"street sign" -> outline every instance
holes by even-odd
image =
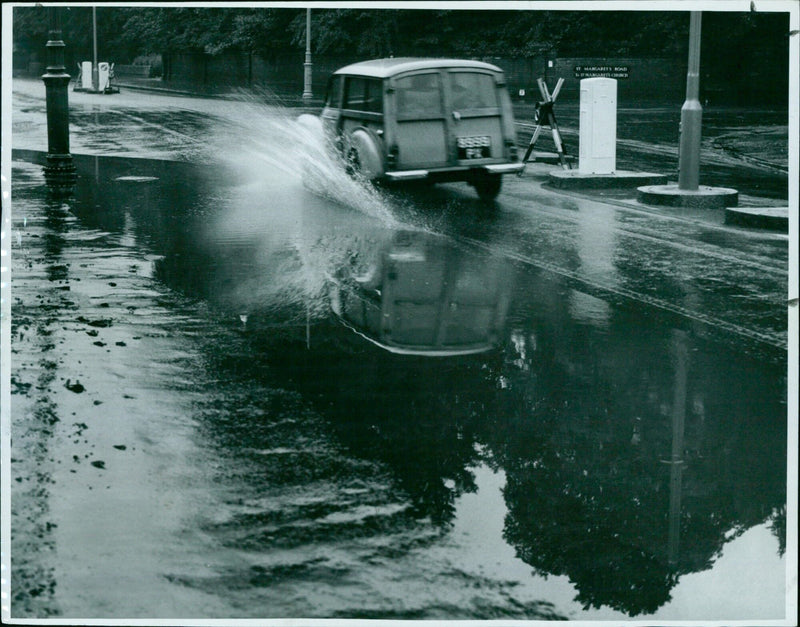
[[[574,67],[574,77],[579,79],[601,77],[607,78],[624,79],[629,78],[629,66],[609,65],[578,65]]]

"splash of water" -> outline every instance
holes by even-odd
[[[372,184],[347,175],[342,159],[332,148],[318,125],[312,125],[303,120],[300,110],[282,105],[274,95],[264,91],[239,95],[237,106],[230,109],[213,142],[215,154],[239,173],[272,186],[301,185],[318,196],[361,212],[379,220],[389,227],[398,225],[390,203]]]
[[[226,206],[214,223],[209,225],[211,238],[226,251],[240,246],[249,250],[248,271],[237,276],[235,286],[228,295],[232,302],[248,311],[274,312],[274,317],[280,317],[290,311],[306,320],[326,316],[329,312],[327,298],[330,278],[342,267],[366,263],[398,227],[410,228],[397,217],[403,213],[402,204],[369,183],[347,175],[343,161],[328,144],[319,121],[299,115],[303,111],[285,106],[268,93],[241,94],[235,105],[225,111],[212,142],[213,156],[235,172],[244,183],[225,190],[220,200]]]

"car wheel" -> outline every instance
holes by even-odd
[[[497,197],[501,189],[502,183],[502,175],[496,174],[481,174],[476,176],[472,183],[480,199],[484,201],[492,201]]]
[[[352,134],[347,142],[347,151],[345,155],[345,164],[348,174],[360,177],[369,181],[374,181],[381,178],[385,171],[382,154],[382,141],[372,133],[364,129],[357,129]]]

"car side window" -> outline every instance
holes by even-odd
[[[333,76],[330,81],[327,89],[326,106],[333,108],[338,108],[340,104],[341,100],[342,76]]]
[[[346,91],[344,109],[377,113],[381,113],[383,109],[383,96],[382,81],[378,79],[372,79],[357,77],[348,77],[346,83]]]
[[[438,73],[428,73],[408,76],[400,78],[396,81],[397,105],[398,116],[406,118],[441,116],[442,112],[440,77]]]
[[[499,107],[494,77],[488,74],[473,72],[452,72],[450,75],[453,109],[458,110]]]

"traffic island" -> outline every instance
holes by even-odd
[[[733,208],[726,208],[725,213],[725,223],[732,225],[777,230],[788,232],[789,216],[789,211],[788,207],[737,207]]]
[[[738,203],[738,191],[732,188],[712,187],[699,185],[695,190],[680,189],[678,185],[672,184],[670,185],[648,185],[638,188],[638,201],[644,204],[653,205],[679,207],[707,209],[720,209],[728,207],[735,207]]]
[[[549,182],[552,187],[563,189],[597,189],[630,188],[645,185],[667,184],[666,176],[655,173],[620,170],[616,168],[617,90],[617,83],[615,79],[602,76],[594,76],[580,80],[580,116],[578,169],[554,171],[549,173]],[[551,112],[552,126],[557,129]]]
[[[94,94],[102,94],[106,95],[111,94],[117,94],[121,92],[118,87],[108,85],[102,89],[86,88],[76,85],[73,89],[74,92],[80,92]]]
[[[562,159],[562,155],[556,152],[539,152],[533,151],[526,162],[526,164],[540,163],[554,165],[560,164]],[[577,163],[577,157],[570,155],[563,155],[564,162],[571,166]]]
[[[655,186],[667,183],[667,176],[654,173],[619,170],[609,173],[597,173],[583,172],[579,170],[567,170],[553,171],[549,173],[549,183],[554,187],[561,189],[601,189],[637,187],[642,185]]]

